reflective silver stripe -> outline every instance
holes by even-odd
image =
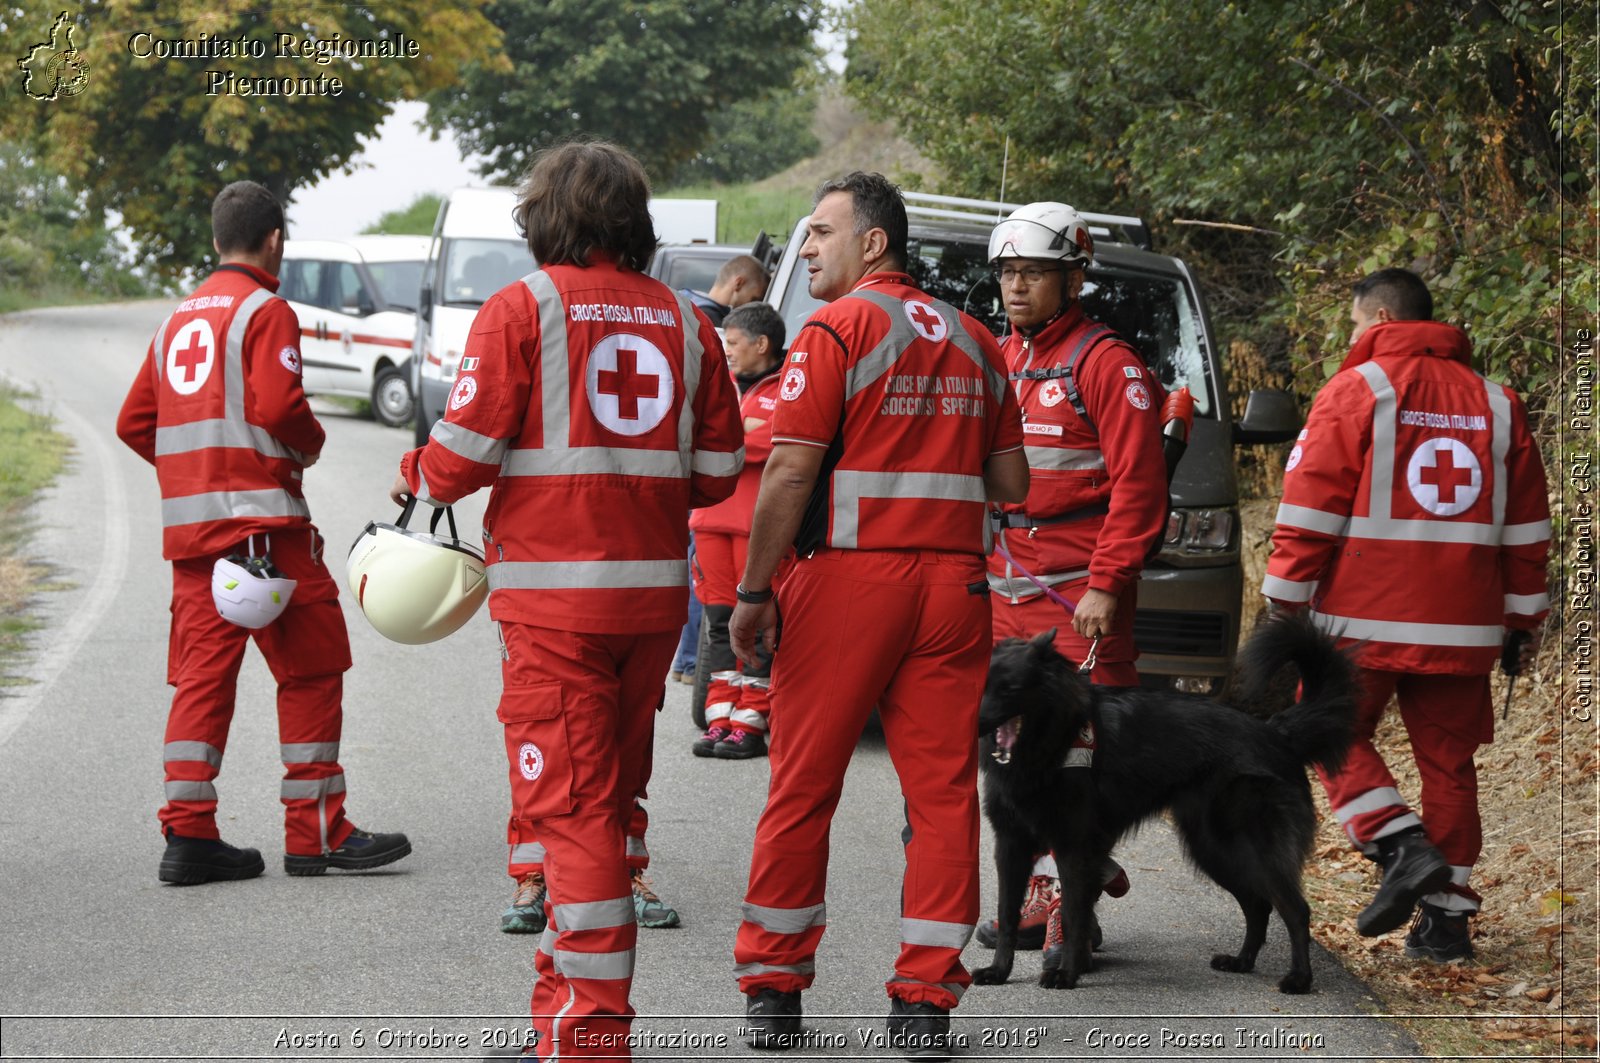
[[[1024,450],[1030,469],[1053,471],[1071,471],[1105,469],[1104,455],[1097,449],[1079,449],[1052,447],[1025,446]]]
[[[1425,895],[1422,899],[1435,906],[1450,911],[1470,913],[1478,911],[1478,904],[1469,898],[1454,892],[1441,890],[1431,894]],[[1450,865],[1450,884],[1460,887],[1466,887],[1473,869],[1472,866]]]
[[[693,450],[691,466],[693,473],[707,476],[722,477],[737,475],[742,469],[745,462],[745,448],[740,447],[735,453]]]
[[[164,793],[167,801],[217,801],[218,797],[214,784],[208,781],[167,780],[164,785]]]
[[[170,763],[175,761],[204,762],[213,767],[220,767],[223,757],[222,751],[208,743],[197,741],[176,741],[166,743],[164,747],[164,762]]]
[[[1346,537],[1401,541],[1412,541],[1494,546],[1501,543],[1502,529],[1492,524],[1477,522],[1461,522],[1446,520],[1414,519],[1380,519],[1352,517],[1345,533]]]
[[[1392,499],[1394,487],[1395,441],[1397,420],[1396,411],[1397,399],[1389,379],[1381,367],[1370,361],[1357,367],[1356,371],[1365,379],[1375,398],[1372,426],[1372,472],[1370,488],[1369,517],[1376,520],[1388,520],[1392,515]]]
[[[540,843],[535,842],[531,843],[519,843],[511,847],[510,862],[517,864],[541,864],[545,861],[546,855],[545,847]]]
[[[1361,641],[1367,640],[1428,646],[1471,647],[1501,646],[1505,632],[1501,625],[1464,625],[1374,620],[1314,612],[1313,618],[1317,625],[1334,636]]]
[[[1408,811],[1404,815],[1398,816],[1382,825],[1372,837],[1371,842],[1375,842],[1379,839],[1403,832],[1413,828],[1421,828],[1422,822],[1415,813]],[[1379,847],[1370,843],[1363,845],[1357,841],[1357,846],[1369,855],[1376,856]],[[1345,831],[1355,840],[1352,830],[1347,826]]]
[[[767,718],[756,710],[741,707],[733,710],[730,717],[731,721],[758,733],[765,734],[767,730]]]
[[[156,456],[161,457],[214,448],[251,449],[269,458],[290,459],[304,465],[305,455],[283,444],[262,428],[244,422],[224,419],[209,419],[176,425],[158,426],[156,433]]]
[[[1507,460],[1511,439],[1511,412],[1510,401],[1503,387],[1483,379],[1491,415],[1491,449],[1493,469],[1492,522],[1497,529],[1502,528],[1505,521],[1508,488]]]
[[[507,589],[573,589],[636,588],[686,586],[688,582],[688,565],[686,560],[515,562],[500,562],[487,566],[490,590]]]
[[[161,380],[163,375],[166,352],[165,336],[172,319],[170,314],[158,328],[152,346],[154,353],[152,361],[157,380]]]
[[[846,399],[851,398],[886,374],[910,346],[921,337],[906,318],[904,300],[871,290],[861,289],[849,293],[847,297],[860,298],[881,309],[889,319],[889,330],[883,341],[850,369],[846,385]],[[964,353],[984,377],[989,394],[997,403],[1002,401],[1006,385],[1005,374],[986,359],[977,343],[965,329],[956,310],[944,302],[924,296],[925,301],[935,309],[944,320],[948,330],[946,341]]]
[[[812,928],[826,926],[826,903],[794,909],[763,907],[746,902],[742,906],[743,919],[772,933],[781,934],[800,934]]]
[[[836,469],[832,478],[832,519],[830,545],[841,548],[854,548],[857,544],[861,498],[928,499],[983,503],[986,496],[982,477],[962,474],[925,472],[868,472]]]
[[[812,977],[815,973],[815,963],[809,961],[799,964],[787,965],[769,964],[754,962],[736,964],[733,970],[735,978],[741,978],[773,973],[791,974]]]
[[[442,418],[433,425],[429,438],[454,454],[467,460],[482,464],[499,465],[504,457],[509,443],[505,440],[492,438],[458,425],[449,424]]]
[[[604,447],[512,449],[504,457],[501,475],[530,477],[586,474],[685,479],[689,475],[683,455],[673,451]]]
[[[162,524],[167,528],[200,522],[222,520],[234,517],[309,517],[309,508],[304,499],[296,498],[281,489],[271,489],[231,492],[225,491],[175,497],[162,500]]]
[[[740,686],[761,690],[766,690],[770,689],[770,676],[742,676]]]
[[[345,792],[345,779],[342,773],[322,779],[306,780],[286,779],[282,781],[280,789],[280,798],[284,800],[307,800],[318,799],[331,795]]]
[[[1507,525],[1502,530],[1501,544],[1508,546],[1535,545],[1548,541],[1554,532],[1550,519],[1540,521]]]
[[[1391,807],[1408,808],[1396,787],[1382,787],[1367,791],[1333,810],[1337,821],[1342,824],[1348,823],[1355,816]]]
[[[578,902],[552,905],[556,925],[564,932],[606,929],[635,923],[636,918],[632,895],[623,897],[589,902]]]
[[[446,504],[438,501],[431,496],[427,483],[419,462],[414,467],[418,483],[418,488],[415,495],[418,501],[439,509]]]
[[[987,575],[988,584],[993,592],[1003,594],[1015,601],[1039,595],[1043,593],[1039,587],[1025,577],[1005,577],[991,571]],[[1088,568],[1061,573],[1041,575],[1035,574],[1040,583],[1052,587],[1086,578],[1089,574]]]
[[[1262,590],[1263,595],[1278,600],[1292,602],[1308,602],[1314,594],[1318,581],[1291,581],[1269,574],[1263,579]]]
[[[557,949],[553,954],[556,969],[566,978],[593,980],[626,980],[632,977],[635,964],[635,950],[631,949],[612,952],[596,953],[579,952]]]
[[[953,983],[934,983],[908,978],[901,977],[892,973],[887,983],[893,985],[924,986],[942,989],[950,993],[959,1001],[964,995],[966,987]]]
[[[1550,608],[1551,603],[1547,592],[1530,595],[1508,594],[1504,596],[1504,612],[1514,614],[1534,614]]]
[[[695,436],[695,402],[701,381],[702,364],[705,354],[705,349],[698,336],[699,318],[693,313],[693,303],[680,291],[674,291],[679,310],[679,316],[684,343],[682,365],[684,384],[684,399],[679,413],[678,432],[678,450],[686,456],[694,452]]]
[[[1277,524],[1335,536],[1342,536],[1345,532],[1348,521],[1346,516],[1330,512],[1283,503],[1279,506],[1275,519]]]
[[[972,924],[962,924],[903,917],[900,921],[901,927],[901,940],[903,944],[957,949],[963,949],[970,939],[976,926]]]
[[[630,836],[626,838],[625,853],[626,857],[648,858],[649,854],[644,839]]]
[[[559,294],[548,274],[540,270],[523,278],[523,282],[533,296],[538,307],[541,342],[539,385],[542,398],[542,439],[547,447],[567,447],[570,442],[570,365],[567,347],[566,311]]]
[[[290,743],[280,745],[280,757],[284,764],[304,764],[330,762],[336,762],[339,755],[340,743],[335,741],[315,743]]]
[[[536,949],[548,956],[554,957],[556,943],[559,937],[559,933],[554,927],[547,924],[546,928],[542,934]]]

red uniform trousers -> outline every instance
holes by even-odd
[[[514,819],[544,845],[548,926],[535,954],[536,981],[530,1002],[540,1058],[629,1057],[625,1041],[634,1013],[629,1003],[637,931],[628,865],[624,858],[624,830],[650,777],[654,721],[664,696],[661,682],[678,642],[678,630],[633,634],[591,634],[502,622],[504,689],[497,714],[505,728]]]
[[[952,1009],[971,980],[960,959],[978,915],[977,714],[989,658],[991,626],[982,559],[976,555],[928,551],[860,551],[823,548],[797,561],[778,596],[784,625],[774,673],[770,788],[756,832],[751,871],[735,948],[736,972],[742,992],[803,990],[813,984],[815,951],[824,931],[829,829],[856,742],[876,703],[904,797],[909,828],[901,902],[901,949],[887,986],[891,996]]]
[[[254,640],[276,681],[281,758],[286,768],[279,795],[285,807],[285,852],[298,855],[318,856],[342,844],[353,828],[344,816],[345,780],[338,758],[342,724],[342,674],[351,664],[347,632],[337,599],[337,587],[321,559],[322,538],[310,526],[271,534],[271,560],[286,577],[299,581],[284,615],[264,628],[251,630],[220,617],[210,590],[215,556],[174,560],[167,682],[175,688],[165,734],[165,804],[158,815],[165,834],[217,839],[215,779],[219,773],[235,706],[237,677],[248,642]]]
[[[508,875],[519,881],[530,872],[542,872],[546,854],[545,847],[538,841],[531,823],[513,816],[508,821]],[[645,840],[648,823],[648,814],[642,803],[635,800],[625,831],[625,860],[629,870],[642,869],[649,867],[649,855]]]
[[[1466,884],[1483,845],[1474,754],[1478,746],[1493,740],[1493,713],[1488,675],[1416,674],[1360,669],[1363,691],[1354,726],[1354,740],[1343,769],[1335,775],[1318,769],[1334,813],[1357,848],[1374,857],[1377,839],[1420,825],[1451,866],[1452,880],[1444,890],[1423,899],[1449,911],[1476,912],[1482,898]],[[1402,719],[1420,775],[1422,815],[1420,820],[1401,797],[1395,780],[1371,740],[1392,695],[1397,695]]]
[[[736,588],[746,563],[749,535],[700,530],[695,532],[695,562],[691,569],[696,594],[705,610],[704,621],[707,625],[707,658],[710,671],[705,704],[707,726],[731,725],[764,733],[769,730],[771,660],[747,666],[734,657],[727,627],[736,601]],[[781,575],[774,578],[774,588],[781,584]]]
[[[1022,599],[1016,605],[999,593],[993,597],[994,642],[1010,637],[1029,639],[1053,627],[1058,630],[1054,643],[1059,652],[1076,663],[1081,663],[1088,653],[1090,641],[1079,636],[1072,628],[1072,618],[1063,607],[1042,594]],[[1131,583],[1119,597],[1112,631],[1101,638],[1096,654],[1097,662],[1091,673],[1092,682],[1109,686],[1134,687],[1141,684],[1135,664],[1138,654],[1133,637],[1133,621],[1137,600],[1137,585]],[[1054,586],[1054,590],[1075,605],[1087,590],[1089,582],[1086,578]]]

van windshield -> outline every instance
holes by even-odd
[[[536,265],[525,243],[512,239],[474,239],[446,238],[438,299],[445,305],[478,307],[495,292],[535,270]]]
[[[1169,392],[1186,385],[1194,397],[1196,414],[1216,416],[1215,388],[1209,378],[1197,305],[1185,280],[1174,274],[1139,272],[1109,265],[1090,270],[1081,295],[1088,316],[1108,325],[1143,354],[1154,375]],[[997,283],[987,259],[987,245],[955,239],[931,239],[911,236],[909,272],[921,290],[974,316],[1002,340],[1008,331]],[[779,309],[791,338],[821,303],[809,296],[801,268],[785,293]]]
[[[415,311],[425,266],[425,261],[368,261],[368,268],[379,288],[384,301],[391,307]]]

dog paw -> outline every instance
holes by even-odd
[[[1253,962],[1242,962],[1239,957],[1231,954],[1215,954],[1211,961],[1211,966],[1214,970],[1236,973],[1247,973],[1253,970]]]
[[[1278,985],[1279,991],[1286,994],[1300,995],[1309,993],[1311,989],[1312,978],[1309,973],[1302,974],[1292,971],[1281,979]]]
[[[1009,980],[1010,968],[1003,969],[993,966],[975,969],[971,973],[973,984],[984,985],[995,985],[1004,984]]]
[[[1077,974],[1071,974],[1061,969],[1047,969],[1040,975],[1039,984],[1042,988],[1053,989],[1074,989],[1078,980]]]

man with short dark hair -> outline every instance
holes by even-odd
[[[1383,882],[1356,922],[1364,937],[1389,933],[1418,911],[1405,943],[1406,956],[1444,962],[1472,958],[1468,919],[1482,899],[1467,883],[1482,846],[1474,752],[1494,735],[1488,674],[1503,652],[1516,668],[1532,659],[1549,605],[1545,573],[1550,527],[1543,463],[1518,395],[1472,370],[1470,341],[1461,329],[1432,321],[1432,299],[1422,279],[1403,269],[1384,269],[1355,284],[1351,307],[1352,347],[1340,369],[1320,392],[1285,468],[1284,489],[1263,592],[1279,609],[1310,608],[1318,623],[1358,656],[1364,687],[1350,756],[1336,773],[1319,769],[1333,812],[1356,847],[1383,867]],[[1371,739],[1391,696],[1395,696],[1421,778],[1421,819],[1407,804]]]
[[[277,680],[280,754],[286,770],[279,794],[285,809],[285,870],[292,875],[318,875],[331,868],[362,870],[394,862],[412,851],[404,834],[371,834],[356,828],[344,814],[345,778],[337,759],[342,725],[342,674],[352,663],[336,585],[322,561],[323,545],[302,493],[302,473],[319,458],[325,435],[302,392],[298,321],[290,305],[276,295],[285,228],[283,208],[266,187],[243,180],[223,188],[212,203],[214,245],[222,264],[160,325],[118,417],[118,437],[156,468],[162,498],[163,554],[174,565],[168,681],[175,689],[165,735],[166,801],[159,815],[168,842],[158,872],[160,880],[181,885],[255,877],[265,869],[259,850],[226,845],[218,834],[216,785],[234,709],[237,676],[247,643],[253,638]],[[233,594],[258,575],[294,581],[280,615],[259,627],[240,626],[220,613],[216,593]]]
[[[1029,486],[1018,413],[996,342],[977,320],[917,290],[907,272],[907,220],[899,190],[879,174],[853,173],[820,187],[802,250],[812,295],[828,303],[805,323],[790,346],[773,419],[773,446],[761,487],[730,637],[741,660],[756,661],[756,639],[771,646],[778,621],[771,580],[791,545],[799,555],[781,588],[784,626],[771,680],[771,784],[757,832],[735,955],[740,990],[748,996],[744,1034],[757,1047],[783,1049],[799,1043],[802,992],[813,982],[815,950],[826,925],[824,902],[829,827],[857,738],[876,704],[906,800],[906,869],[901,893],[900,950],[888,982],[890,1043],[912,1055],[941,1058],[949,1049],[949,1014],[971,980],[960,959],[978,915],[977,713],[990,653],[990,618],[984,564],[987,502],[1022,500]]]
[[[654,719],[687,600],[687,519],[690,508],[717,503],[733,490],[743,459],[737,401],[715,330],[688,302],[642,272],[656,247],[644,170],[629,153],[609,143],[583,140],[545,149],[534,158],[515,211],[539,270],[489,296],[474,321],[446,412],[426,446],[405,455],[391,494],[444,506],[485,485],[493,488],[485,520],[490,612],[501,632],[503,687],[497,715],[504,725],[515,831],[542,846],[549,922],[534,958],[538,977],[531,1003],[541,1058],[627,1057],[637,925],[624,833],[650,777]]]
[[[751,255],[745,254],[730,259],[721,266],[710,291],[706,293],[684,288],[684,293],[707,317],[713,325],[720,327],[731,310],[750,302],[761,300],[765,295],[769,282],[769,276],[764,266]]]

